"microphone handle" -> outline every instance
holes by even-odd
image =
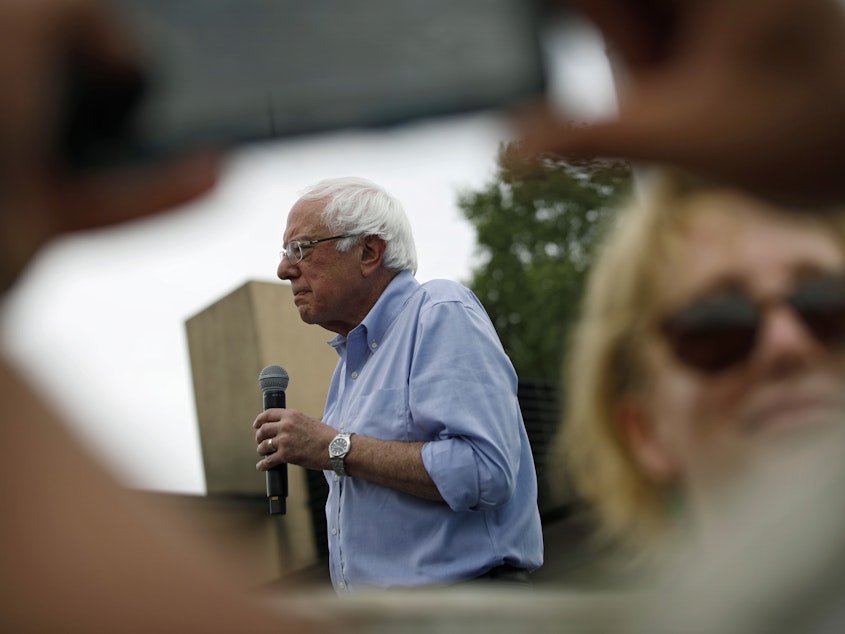
[[[271,514],[286,514],[286,499],[288,495],[288,477],[287,464],[283,463],[265,472],[266,476],[266,488]],[[285,392],[281,390],[269,390],[262,393],[264,410],[275,408],[286,408]]]

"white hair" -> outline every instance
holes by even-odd
[[[417,256],[411,226],[401,202],[378,185],[366,179],[354,177],[345,177],[323,180],[305,190],[299,200],[318,201],[326,200],[326,204],[322,212],[322,221],[331,232],[377,235],[386,241],[384,260],[385,268],[398,271],[409,270],[416,274]],[[339,251],[347,251],[357,239],[351,237],[339,241],[337,247]]]

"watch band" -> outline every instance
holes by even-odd
[[[343,477],[346,477],[345,464],[345,456],[332,456],[331,461],[332,467],[336,474]]]
[[[345,459],[348,454],[351,447],[351,433],[340,432],[336,435],[330,443],[328,451],[332,467],[336,474],[343,477],[347,476],[345,468]]]

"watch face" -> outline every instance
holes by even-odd
[[[332,440],[329,447],[330,455],[334,456],[338,456],[342,455],[348,451],[349,443],[349,439],[345,437],[337,437]]]

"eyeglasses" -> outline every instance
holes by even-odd
[[[845,338],[845,274],[810,279],[796,286],[788,295],[763,302],[753,300],[745,293],[737,292],[711,300],[697,302],[686,307],[662,321],[660,328],[677,358],[687,365],[704,373],[715,374],[747,361],[754,349],[763,318],[764,309],[773,304],[787,303],[799,316],[818,341],[826,345],[842,343]]]
[[[303,249],[310,248],[322,242],[335,240],[353,237],[357,237],[364,234],[358,233],[349,233],[338,235],[306,241],[292,241],[286,245],[280,253],[280,259],[287,257],[290,264],[295,265],[302,261],[304,257]]]

